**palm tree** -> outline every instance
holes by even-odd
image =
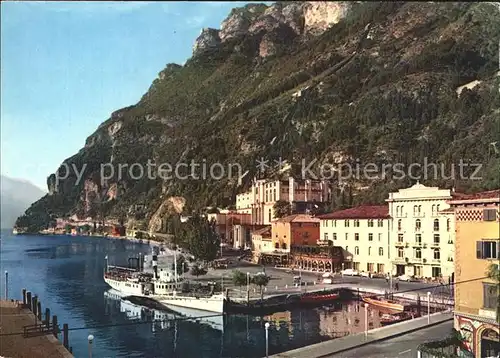
[[[487,273],[487,275],[490,279],[494,280],[498,287],[499,284],[500,286],[500,273],[499,264],[497,264],[491,263],[488,268]],[[497,300],[497,320],[500,324],[500,295]]]

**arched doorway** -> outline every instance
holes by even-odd
[[[492,329],[487,328],[482,331],[480,339],[481,341],[481,357],[488,358],[497,358],[500,353],[500,343],[499,341],[500,337],[498,332]]]

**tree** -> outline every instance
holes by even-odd
[[[238,270],[234,270],[232,274],[232,280],[235,285],[240,287],[247,284],[247,275],[242,272]]]
[[[190,270],[184,257],[185,256],[179,255],[176,260],[177,264],[177,273],[178,275],[182,275]],[[172,263],[172,269],[174,272],[175,268],[175,263]]]
[[[497,286],[496,289],[498,293],[498,288],[500,284],[500,269],[498,264],[491,263],[488,268],[487,275],[490,279],[494,280]],[[500,295],[498,295],[497,302],[497,320],[500,324]]]
[[[263,300],[263,292],[264,294],[263,288],[268,284],[270,280],[269,276],[268,276],[263,273],[259,273],[255,275],[252,280],[252,283],[258,286],[259,286],[261,295],[261,300]]]
[[[217,256],[218,251],[220,247],[220,238],[216,231],[216,224],[214,220],[210,221],[200,215],[193,215],[187,223],[184,224],[182,234],[182,242],[188,250],[196,259],[204,261],[213,261]]]
[[[136,231],[135,234],[135,238],[138,240],[142,240],[144,237],[144,233],[140,231]]]
[[[279,200],[281,201],[278,201],[274,204],[273,209],[274,217],[279,218],[281,218],[291,214],[292,210],[290,203],[287,201]]]
[[[197,264],[195,264],[191,269],[191,274],[197,277],[200,276],[207,274],[207,270],[201,267]]]
[[[65,232],[67,233],[71,232],[72,226],[70,224],[66,224],[64,228],[65,228]]]

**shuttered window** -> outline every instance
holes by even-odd
[[[483,241],[477,241],[476,246],[476,257],[479,259],[499,259],[500,257],[500,246],[498,240],[494,241],[487,241],[481,240]]]

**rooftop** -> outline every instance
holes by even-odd
[[[271,226],[266,226],[266,227],[256,230],[251,234],[255,235],[260,235],[264,237],[271,236]]]
[[[389,218],[389,210],[388,206],[384,205],[364,205],[348,209],[337,211],[330,213],[318,216],[319,219],[380,219],[384,219]]]
[[[304,214],[294,214],[276,220],[273,222],[290,223],[288,222],[307,223],[319,223],[319,219],[310,215]]]
[[[465,201],[474,200],[495,199],[500,200],[500,189],[495,189],[497,190],[486,191],[472,194],[456,193],[452,193],[452,200],[450,201],[456,201],[467,200]]]

